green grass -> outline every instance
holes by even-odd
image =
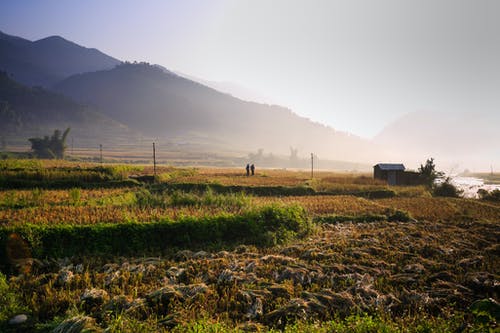
[[[132,172],[143,171],[142,167],[122,165],[106,166],[91,166],[87,167],[71,166],[59,166],[45,167],[39,160],[16,160],[9,159],[5,160],[0,160],[0,189],[27,189],[32,188],[55,189],[68,189],[77,187],[84,188],[106,188],[134,186],[140,185],[140,183],[134,180],[128,179],[128,175]]]
[[[397,320],[385,315],[356,314],[343,318],[322,322],[315,322],[299,321],[277,328],[270,328],[250,322],[246,324],[235,325],[224,321],[203,318],[185,323],[173,324],[170,316],[140,320],[124,315],[113,316],[110,320],[107,328],[107,332],[161,332],[184,333],[242,333],[250,331],[276,333],[375,333],[379,332],[388,333],[430,333],[434,332],[445,333],[467,332],[472,333],[497,332],[494,322],[481,323],[476,321],[474,315],[463,313],[456,313],[445,318],[441,317],[434,318],[425,316],[406,316]],[[45,327],[54,328],[58,323],[54,323]],[[37,333],[43,330],[36,330]]]
[[[236,207],[240,208],[249,207],[252,197],[242,192],[222,194],[214,192],[209,188],[202,192],[186,192],[178,190],[168,191],[152,191],[145,189],[135,192],[136,200],[136,204],[140,207],[172,207],[193,206],[200,207],[204,206],[215,207]]]
[[[9,319],[13,316],[27,311],[26,307],[21,304],[20,297],[15,291],[10,288],[7,279],[5,275],[0,272],[0,327],[1,329],[1,324]]]
[[[283,243],[310,231],[311,226],[303,208],[296,206],[283,208],[275,206],[269,206],[258,210],[250,211],[241,215],[224,215],[200,218],[186,217],[177,221],[166,220],[150,223],[142,223],[134,222],[118,224],[72,225],[32,225],[28,224],[16,227],[8,227],[0,228],[0,259],[5,267],[8,263],[9,235],[18,235],[24,240],[35,258],[51,258],[86,255],[136,255],[148,253],[160,253],[170,248],[195,248],[205,245],[230,244],[254,244],[264,246],[270,246]]]
[[[166,190],[174,191],[176,190],[184,192],[204,192],[208,190],[218,194],[237,193],[242,192],[250,195],[259,196],[299,196],[322,195],[350,195],[372,199],[389,198],[396,196],[396,192],[390,189],[382,189],[378,188],[370,189],[361,188],[357,189],[353,188],[345,189],[338,188],[325,191],[317,191],[311,187],[305,186],[262,186],[226,185],[210,183],[164,183],[162,184],[154,185],[153,189],[157,191]]]

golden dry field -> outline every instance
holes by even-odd
[[[25,332],[79,332],[85,329],[95,332],[232,332],[236,331],[337,332],[494,332],[498,330],[500,279],[500,206],[499,202],[473,199],[434,197],[425,187],[390,187],[366,174],[317,172],[311,180],[309,172],[290,170],[257,170],[256,175],[247,177],[242,169],[158,167],[155,179],[151,165],[136,166],[47,161],[19,161],[0,163],[0,241],[2,248],[0,283],[0,331],[11,332],[18,330],[8,323],[15,315],[25,314],[29,319],[21,329]]]

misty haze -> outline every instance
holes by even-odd
[[[365,332],[493,332],[499,328],[500,150],[500,2],[492,0],[382,0],[376,1],[306,0],[199,0],[21,1],[7,0],[0,2],[0,304],[0,332]]]

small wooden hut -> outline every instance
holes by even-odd
[[[405,168],[403,164],[379,163],[374,166],[374,178],[383,180],[387,181],[388,185],[404,185],[404,176]]]

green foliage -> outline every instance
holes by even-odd
[[[81,190],[78,188],[74,188],[70,190],[69,191],[70,204],[75,205],[75,206],[79,204],[81,199]]]
[[[166,205],[164,200],[161,195],[151,193],[148,189],[139,189],[141,190],[135,192],[135,203],[140,207],[165,207]]]
[[[401,210],[395,210],[395,211],[387,213],[387,220],[390,222],[408,222],[413,219],[412,218],[411,216],[408,212]]]
[[[417,317],[406,316],[397,321],[388,317],[365,314],[356,314],[330,321],[316,322],[298,321],[287,325],[280,329],[270,329],[258,326],[253,331],[275,333],[300,333],[304,332],[315,333],[376,333],[380,332],[389,333],[398,333],[402,332],[413,333],[429,333],[434,332],[447,333],[462,332],[461,326],[464,322],[464,318],[459,313],[449,318],[428,318],[424,315]],[[212,321],[205,319],[201,319],[195,321],[184,323],[173,328],[172,332],[179,333],[210,332],[218,332],[222,333],[229,332],[242,333],[249,330],[243,327],[234,327],[224,322]],[[488,328],[480,324],[474,323],[469,323],[469,328],[468,332],[489,332]],[[155,329],[151,325],[150,330]]]
[[[203,192],[209,190],[219,194],[238,193],[244,193],[250,195],[265,197],[278,196],[297,196],[320,195],[350,195],[373,199],[390,198],[396,196],[396,192],[390,189],[382,189],[378,188],[374,189],[333,189],[325,191],[318,191],[308,186],[296,186],[292,187],[286,186],[254,186],[232,185],[225,185],[210,183],[170,183],[155,185],[153,188],[157,190],[179,190],[185,192]]]
[[[311,226],[303,208],[296,206],[283,208],[274,206],[270,206],[240,215],[224,215],[199,218],[187,217],[175,222],[168,220],[151,223],[141,223],[135,222],[119,224],[75,225],[26,225],[15,227],[8,227],[0,228],[0,258],[7,258],[5,251],[5,243],[9,235],[13,233],[19,234],[30,244],[33,255],[38,258],[51,257],[63,257],[87,254],[113,254],[120,255],[156,252],[175,247],[187,248],[213,244],[238,244],[242,243],[269,246],[286,242],[295,237],[301,236],[310,232]]]
[[[111,179],[118,180],[122,180],[127,178],[129,173],[143,171],[144,168],[139,166],[125,165],[112,165],[108,166],[102,166],[91,168],[89,169],[107,175]]]
[[[496,202],[500,202],[500,190],[498,189],[497,189],[490,191],[489,192],[483,189],[478,190],[479,199],[483,200]]]
[[[197,205],[201,203],[201,199],[193,193],[189,193],[180,191],[174,191],[170,196],[168,199],[168,205],[171,206],[175,207],[180,206],[193,206]]]
[[[187,192],[179,190],[170,191],[164,191],[164,192],[145,189],[136,192],[136,203],[141,207],[159,207],[163,208],[168,207],[174,207],[191,206],[200,207],[204,206],[213,207],[233,207],[240,208],[249,207],[251,197],[241,192],[237,193],[219,194],[214,193],[209,187],[204,192],[200,193],[192,192]]]
[[[169,172],[165,172],[158,175],[158,181],[162,182],[166,182],[177,179],[177,178],[184,177],[194,176],[198,174],[198,170],[194,168],[188,168],[190,169],[185,168],[187,169],[175,169]]]
[[[444,173],[436,171],[435,167],[434,160],[435,159],[431,158],[426,161],[425,165],[421,165],[419,169],[420,176],[425,184],[429,187],[432,187],[436,179],[440,178],[444,175],[442,174]]]
[[[60,130],[56,129],[51,137],[46,136],[43,138],[30,138],[29,140],[31,143],[33,152],[38,158],[47,159],[63,159],[66,148],[66,140],[68,133],[69,135],[70,128],[67,128],[62,135]]]
[[[141,185],[137,181],[126,178],[129,172],[140,170],[138,167],[124,166],[90,167],[86,168],[74,167],[58,167],[44,168],[39,161],[31,160],[0,160],[0,188],[17,189],[32,188],[56,189],[86,188],[127,187]]]
[[[14,159],[8,158],[10,159],[6,159],[0,160],[0,171],[16,171],[37,170],[41,170],[43,167],[41,161],[32,159]]]
[[[26,311],[26,307],[21,304],[20,297],[10,288],[5,275],[0,272],[0,329],[3,323],[14,315],[22,313]]]
[[[500,304],[493,299],[483,299],[474,302],[469,309],[474,316],[475,322],[479,324],[488,325],[500,322]]]
[[[37,188],[35,188],[26,194],[22,194],[16,195],[16,193],[12,191],[7,193],[3,196],[3,200],[0,201],[0,208],[21,208],[43,206],[45,203],[45,198],[46,194],[44,190]]]
[[[433,188],[433,194],[434,196],[443,197],[453,197],[457,198],[462,196],[463,191],[458,189],[458,188],[451,183],[450,178],[447,178],[443,183],[435,185]]]

